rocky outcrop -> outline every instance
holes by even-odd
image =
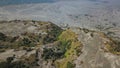
[[[80,40],[82,42],[83,46],[82,50],[82,54],[75,60],[74,61],[75,65],[76,64],[75,68],[119,68],[120,66],[120,57],[119,55],[115,55],[115,54],[108,52],[110,51],[105,50],[107,45],[106,44],[106,43],[110,43],[111,41],[111,39],[107,37],[104,33],[95,31],[91,31],[87,30],[88,31],[86,34],[86,30],[80,29],[78,29],[74,31],[78,34],[79,41]],[[110,44],[111,47],[113,44]]]

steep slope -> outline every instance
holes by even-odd
[[[79,40],[80,40],[83,45],[82,52],[82,54],[74,61],[76,65],[76,67],[74,68],[118,68],[120,67],[119,63],[120,65],[120,59],[119,55],[117,55],[115,54],[120,54],[120,45],[119,44],[115,44],[115,42],[119,41],[120,39],[116,41],[110,40],[114,38],[110,37],[107,36],[109,35],[105,35],[104,33],[98,31],[98,32],[95,31],[91,31],[86,29],[82,30],[84,29],[79,29],[76,31],[74,32],[77,32]],[[114,47],[118,48],[119,50],[115,50]],[[110,50],[111,48],[112,50],[112,51]]]
[[[31,20],[23,20],[25,21],[19,20],[13,20],[11,21],[1,21],[0,24],[0,68],[8,68],[7,66],[14,68],[18,67],[21,68],[67,68],[119,68],[120,66],[120,33],[119,35],[120,31],[119,28],[111,28],[101,31],[100,30],[98,31],[86,29],[85,28],[73,27],[61,28],[54,24],[50,22],[37,21]]]

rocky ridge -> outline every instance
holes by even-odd
[[[38,21],[30,20],[23,21],[21,20],[13,20],[11,21],[1,21],[0,24],[0,68],[5,68],[6,68],[6,64],[7,66],[11,66],[13,68],[19,67],[24,68],[28,67],[29,68],[119,68],[120,66],[120,56],[119,58],[120,52],[119,45],[120,41],[119,36],[119,28],[110,29],[102,31],[100,29],[99,31],[93,30],[89,30],[84,28],[76,27],[67,27],[61,28],[58,26],[49,22]]]

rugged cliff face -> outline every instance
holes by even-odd
[[[9,68],[7,67],[14,68],[120,68],[120,33],[120,28],[108,29],[100,31],[101,30],[95,31],[97,30],[89,30],[84,28],[74,27],[67,27],[63,29],[56,25],[50,22],[36,21],[27,20],[25,21],[17,20],[14,20],[10,21],[1,21],[0,24],[0,68]]]

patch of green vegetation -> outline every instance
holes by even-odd
[[[24,37],[23,39],[18,37],[4,36],[6,37],[4,41],[3,40],[1,41],[0,39],[0,50],[7,49],[17,49],[21,47],[32,47],[36,46],[36,42],[33,40],[31,39],[33,38],[28,38]]]
[[[30,39],[26,38],[23,38],[21,42],[20,43],[21,46],[34,47],[35,46],[35,42],[34,44]]]
[[[37,62],[38,60],[36,54],[32,54],[28,57],[24,57],[24,62],[30,65],[31,66],[38,66]]]
[[[55,66],[58,68],[74,68],[74,66],[76,65],[72,64],[72,62],[75,58],[76,57],[80,55],[81,49],[82,46],[80,42],[78,41],[77,36],[74,32],[69,29],[64,31],[58,36],[57,42],[58,40],[59,44],[58,44],[53,47],[48,48],[44,48],[42,58],[43,56],[44,60],[49,60],[47,59],[52,60],[56,61],[55,62]]]
[[[36,55],[34,54],[32,54],[28,57],[24,57],[24,60],[22,57],[22,60],[14,61],[15,57],[14,56],[10,57],[7,58],[6,61],[0,62],[0,68],[34,68],[32,67],[39,65],[37,64]]]
[[[78,56],[79,52],[81,52],[81,48],[82,46],[80,42],[78,41],[77,36],[74,32],[69,29],[64,31],[63,31],[59,37],[58,40],[62,42],[62,43],[61,47],[60,45],[61,49],[63,49],[64,52],[65,50],[64,55],[66,57],[61,58],[63,59],[56,60],[56,66],[59,68],[67,68],[67,67],[71,68],[75,67],[69,62],[72,62],[75,58],[76,57]]]
[[[9,49],[16,48],[18,47],[17,42],[15,42],[15,37],[6,36],[6,35],[1,33],[0,48],[0,50],[5,50],[11,48]]]
[[[38,45],[52,43],[56,41],[57,41],[58,37],[62,32],[63,30],[58,26],[50,22],[37,21],[31,20],[22,21],[20,20],[13,20],[11,21],[0,21],[3,22],[7,22],[5,23],[10,22],[16,22],[14,23],[20,22],[24,22],[22,23],[26,24],[30,22],[32,22],[31,26],[32,25],[33,25],[37,27],[41,26],[40,27],[39,29],[38,27],[39,30],[43,32],[43,33],[34,33],[25,32],[23,33],[19,36],[11,37],[13,36],[7,36],[4,34],[0,32],[0,45],[1,53],[3,49],[15,49],[19,48],[18,49],[22,47],[28,47],[28,48],[37,46]],[[45,33],[44,35],[44,31]]]
[[[57,41],[58,37],[62,32],[63,30],[58,26],[54,24],[51,24],[50,27],[48,26],[50,28],[47,28],[47,34],[49,34],[45,37],[44,38],[44,44],[50,43],[54,43],[52,42]]]
[[[70,62],[67,63],[67,68],[74,68],[75,66],[76,65]]]
[[[113,51],[119,53],[120,53],[120,41],[116,40],[113,41],[115,45],[113,47]]]
[[[71,43],[70,41],[58,41],[56,45],[54,47],[48,48],[44,48],[42,56],[44,60],[48,60],[49,59],[54,60],[58,59],[63,58],[65,53],[67,50],[67,48],[68,50]]]
[[[104,38],[108,39],[109,41],[108,40],[105,44],[105,51],[111,52],[112,53],[116,55],[120,55],[120,40],[117,39],[113,37],[107,33],[108,34],[102,33],[101,32],[101,36]]]
[[[0,41],[5,41],[6,39],[6,38],[5,34],[4,34],[0,32]]]
[[[43,54],[42,56],[44,60],[49,60],[47,59],[55,60],[61,58],[64,54],[65,53],[60,51],[56,51],[52,48],[48,48],[50,49],[44,49]]]
[[[59,49],[63,51],[62,52],[66,53],[65,52],[69,49],[70,49],[71,41],[70,40],[68,41],[60,41]]]
[[[23,63],[25,62],[20,61],[12,62],[14,59],[14,57],[8,57],[6,61],[0,62],[0,68],[30,68],[28,66]]]
[[[106,43],[106,47],[111,53],[115,54],[120,55],[120,41],[116,41],[112,40],[110,42]]]
[[[5,62],[0,62],[0,68],[29,68],[31,67],[27,64],[21,61],[12,62],[4,61]]]

